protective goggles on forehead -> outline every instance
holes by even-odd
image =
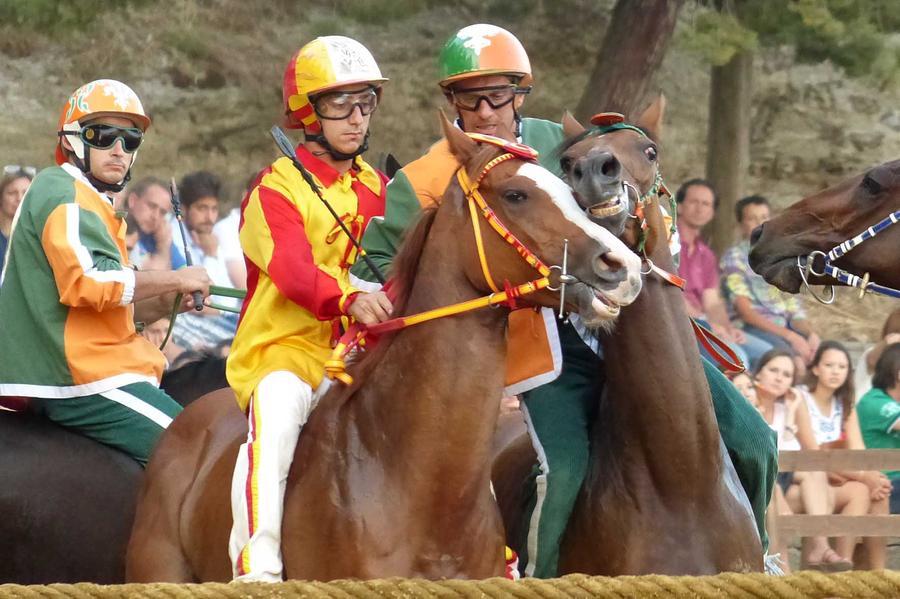
[[[134,153],[140,146],[143,139],[143,131],[137,128],[126,128],[103,124],[91,124],[83,127],[78,132],[62,131],[59,135],[78,135],[82,142],[88,146],[99,149],[107,149],[112,148],[117,140],[121,140],[124,151],[128,153]]]
[[[510,103],[516,95],[524,95],[532,91],[530,87],[522,88],[515,84],[500,85],[466,89],[449,89],[448,94],[451,100],[458,108],[469,111],[477,111],[481,102],[485,101],[494,110],[500,109]]]
[[[369,115],[376,110],[380,96],[380,88],[370,87],[360,91],[349,91],[327,92],[312,98],[313,107],[318,117],[330,120],[340,120],[349,117],[357,106],[363,116]]]
[[[10,165],[5,165],[3,168],[3,174],[6,176],[19,175],[20,173],[24,174],[33,178],[36,174],[36,167],[30,166],[16,165],[12,164]]]

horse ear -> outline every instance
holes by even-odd
[[[566,138],[573,138],[579,135],[585,131],[585,127],[568,111],[566,111],[563,116],[561,121],[563,128],[564,134]]]
[[[643,111],[636,121],[636,125],[648,132],[649,138],[659,141],[662,130],[662,125],[666,104],[666,100],[664,94],[659,94],[655,100]]]
[[[443,111],[439,111],[441,124],[444,136],[447,140],[451,151],[461,164],[466,164],[469,160],[477,151],[478,144],[462,131],[453,125],[447,118]]]

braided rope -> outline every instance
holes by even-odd
[[[382,599],[400,597],[452,599],[478,597],[532,599],[558,597],[601,598],[653,598],[660,597],[789,599],[839,597],[868,598],[900,596],[900,571],[858,571],[829,575],[812,571],[805,571],[785,577],[758,574],[727,573],[702,577],[649,575],[645,576],[595,577],[577,574],[549,580],[525,579],[518,581],[496,578],[478,581],[456,580],[432,581],[396,578],[365,581],[341,580],[327,583],[319,582],[292,581],[276,584],[254,583],[232,584],[214,583],[181,585],[165,583],[104,586],[84,583],[37,586],[0,585],[0,597],[16,599],[36,599],[66,597],[82,599],[121,598],[175,599],[200,597],[229,599],[265,597],[310,597]]]

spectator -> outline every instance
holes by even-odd
[[[239,235],[240,211],[240,205],[234,207],[229,211],[228,215],[215,224],[213,231],[220,244],[220,257],[224,261],[232,286],[238,289],[247,289],[247,272],[243,254],[240,244]],[[245,197],[255,185],[258,175],[254,175],[248,182],[243,194]]]
[[[174,242],[168,219],[171,208],[171,195],[166,185],[159,179],[152,177],[142,179],[131,187],[126,199],[128,212],[127,219],[129,234],[137,233],[137,238],[129,255],[130,262],[142,270],[172,270],[180,268],[185,265],[184,257]]]
[[[876,364],[871,389],[862,397],[857,407],[860,428],[866,447],[873,448],[900,449],[900,343],[894,343],[885,348]],[[885,473],[891,482],[890,513],[900,515],[900,471],[889,471]]]
[[[874,345],[867,348],[860,357],[857,365],[854,383],[856,390],[856,400],[859,401],[872,387],[871,383],[876,364],[886,347],[895,343],[900,343],[900,308],[896,308],[888,317],[883,326],[880,340]]]
[[[771,347],[768,343],[747,335],[731,322],[719,289],[719,270],[716,255],[701,237],[701,231],[713,218],[719,201],[712,185],[706,180],[695,178],[684,183],[676,193],[678,231],[680,239],[680,252],[679,275],[687,281],[684,295],[689,315],[731,345],[743,363],[749,367]],[[713,359],[703,347],[700,352],[709,359]]]
[[[0,181],[0,270],[2,270],[4,260],[11,232],[13,221],[18,207],[35,175],[35,167],[23,167],[16,165],[8,165],[4,167],[3,177]]]
[[[754,377],[759,408],[764,418],[778,435],[780,450],[818,449],[808,411],[799,409],[803,402],[792,387],[796,370],[791,353],[785,349],[772,349],[760,358]],[[824,472],[784,472],[779,474],[772,505],[776,506],[780,514],[805,513],[811,515],[826,515],[834,512],[833,496]],[[805,546],[800,567],[831,572],[849,570],[853,562],[830,548],[826,537],[813,537]],[[772,546],[786,555],[787,538],[775,538]],[[864,488],[859,493],[863,500],[868,499]]]
[[[203,266],[209,274],[214,286],[230,286],[231,282],[225,262],[221,257],[219,241],[212,231],[218,217],[221,182],[216,175],[202,170],[185,176],[178,187],[183,210],[185,230],[188,236],[187,245],[194,264]],[[187,313],[177,319],[173,332],[173,340],[181,349],[198,351],[213,351],[223,343],[233,340],[237,325],[238,315],[205,307],[201,312]],[[237,307],[236,300],[225,298],[216,300],[222,306]]]
[[[753,230],[768,220],[771,214],[768,200],[761,196],[751,196],[741,199],[736,206],[736,217],[741,231],[741,240],[723,254],[721,261],[724,289],[735,316],[742,321],[744,332],[768,343],[773,347],[790,349],[794,351],[797,357],[798,372],[805,372],[805,365],[812,359],[821,339],[812,329],[796,297],[785,293],[770,285],[750,268],[748,260],[750,245],[750,236]]]
[[[806,377],[807,387],[801,386],[796,389],[803,399],[809,414],[817,444],[821,447],[838,447],[857,450],[865,447],[860,430],[855,406],[850,357],[846,349],[837,341],[825,341],[818,348]],[[889,510],[888,498],[891,492],[891,483],[885,475],[876,471],[843,471],[829,473],[835,504],[840,505],[846,502],[846,506],[842,513],[863,514],[887,514]],[[868,555],[870,568],[879,569],[886,567],[886,545],[883,538],[867,537],[864,542]],[[857,541],[855,537],[843,537],[836,540],[836,550],[842,555],[851,556]]]

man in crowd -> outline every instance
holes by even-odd
[[[768,283],[750,268],[748,259],[751,232],[770,218],[771,212],[770,204],[765,197],[754,195],[740,199],[735,206],[735,213],[742,239],[724,253],[721,260],[721,267],[726,295],[734,313],[743,324],[744,332],[772,346],[793,350],[797,357],[798,374],[802,374],[818,347],[820,340],[807,319],[797,297],[783,292]]]
[[[130,252],[130,259],[135,266],[143,270],[176,270],[185,265],[185,260],[173,237],[169,219],[171,211],[171,195],[165,183],[154,177],[146,177],[129,187],[126,200],[128,212],[127,220],[130,234],[137,233],[137,238],[133,248]]]
[[[137,95],[125,84],[112,80],[96,80],[78,88],[68,100],[59,119],[55,166],[38,173],[20,208],[20,217],[12,235],[0,302],[0,395],[28,398],[30,409],[65,427],[116,448],[145,464],[158,438],[181,407],[158,387],[165,360],[159,350],[136,333],[135,320],[151,323],[170,310],[175,294],[208,293],[209,279],[203,267],[158,271],[134,271],[129,263],[125,242],[126,224],[114,208],[111,195],[121,191],[129,179],[132,165],[150,122]]]

